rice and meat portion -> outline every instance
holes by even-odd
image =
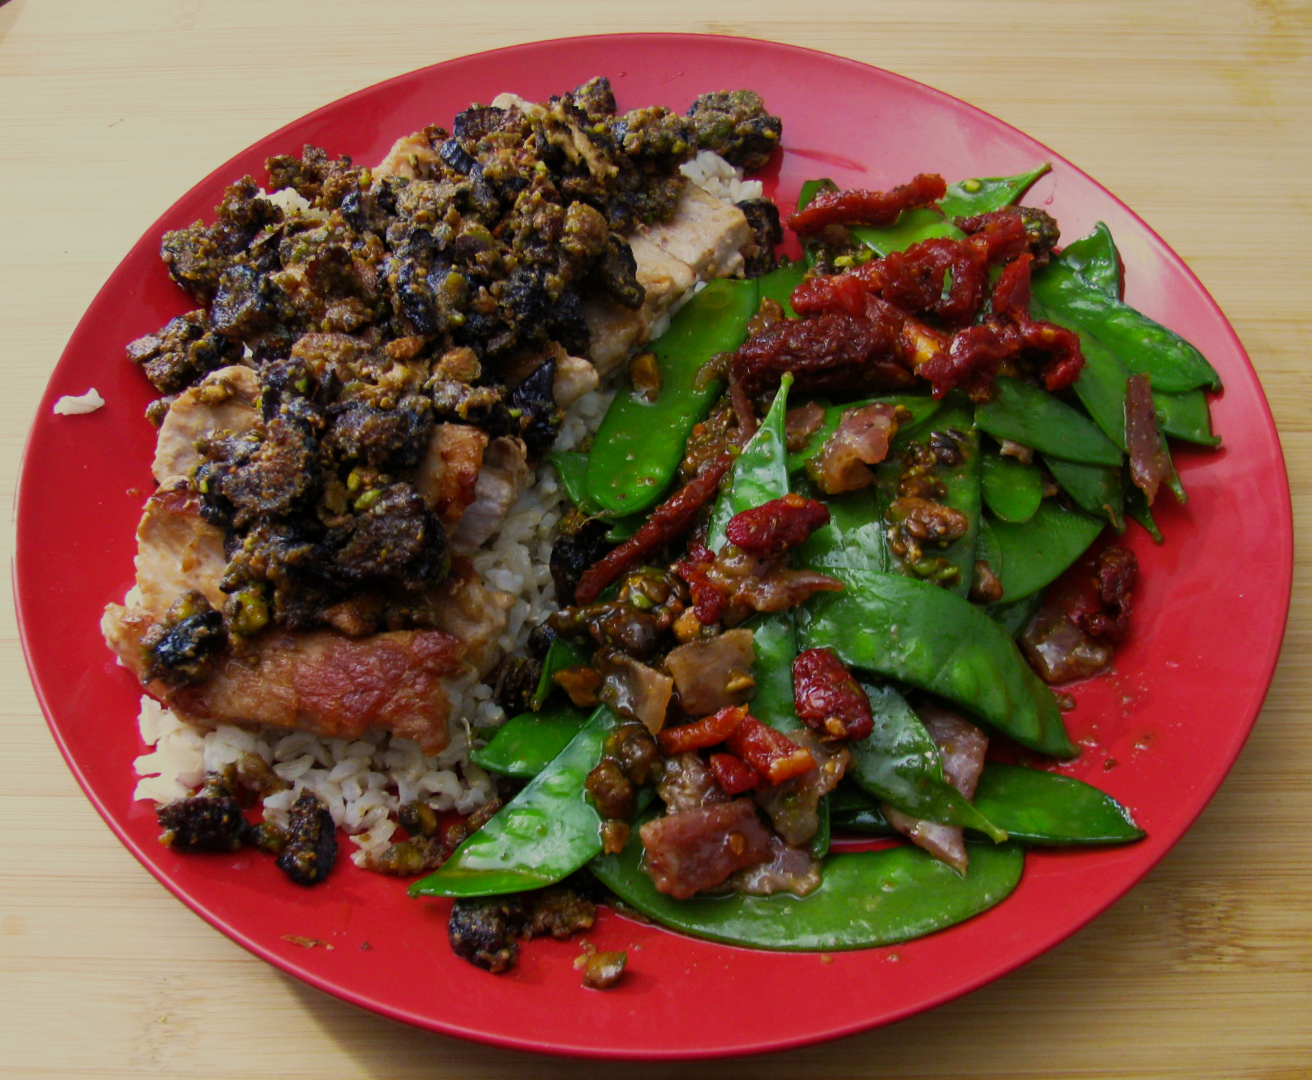
[[[152,493],[138,528],[137,584],[123,604],[109,604],[102,623],[107,642],[147,690],[138,796],[166,803],[189,795],[208,776],[203,814],[226,798],[261,801],[270,826],[295,825],[303,791],[313,791],[337,824],[364,838],[357,860],[385,870],[422,869],[384,856],[397,822],[428,842],[433,860],[457,837],[433,813],[476,814],[496,799],[493,781],[465,758],[472,732],[504,718],[493,688],[506,681],[499,666],[556,607],[548,561],[563,506],[554,476],[536,467],[545,451],[583,444],[606,408],[606,378],[661,329],[681,299],[713,277],[759,274],[772,267],[779,215],[740,174],[761,167],[779,141],[780,124],[750,91],[704,95],[684,117],[657,106],[619,114],[608,82],[599,78],[542,105],[507,94],[398,141],[375,169],[315,149],[268,159],[268,194],[247,176],[227,189],[214,221],[165,234],[161,252],[172,276],[200,306],[129,345],[128,354],[162,395],[147,412],[159,429]],[[287,840],[266,832],[238,838],[276,849]],[[188,847],[185,821],[171,835]]]

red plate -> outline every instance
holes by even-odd
[[[793,1046],[888,1023],[970,991],[1039,955],[1094,917],[1139,880],[1181,836],[1225,777],[1259,712],[1280,648],[1291,584],[1292,530],[1287,480],[1273,421],[1241,344],[1200,283],[1143,221],[1086,175],[1012,127],[930,88],[854,62],[782,45],[718,37],[633,35],[530,44],[440,64],[367,89],[287,126],[222,166],[170,209],[131,251],[82,319],[51,379],[28,443],[18,502],[17,601],[21,631],[38,697],[70,766],[107,823],[153,875],[217,929],[288,973],[355,1004],[429,1029],[512,1047],[580,1055],[649,1058],[725,1055]],[[1225,449],[1177,455],[1191,501],[1160,512],[1167,543],[1156,549],[1136,527],[1132,538],[1144,570],[1132,640],[1119,655],[1115,674],[1081,687],[1070,726],[1087,748],[1071,773],[1096,783],[1131,807],[1149,835],[1141,844],[1114,850],[1031,854],[1019,889],[999,907],[959,927],[908,945],[832,955],[763,953],[701,943],[607,914],[589,937],[601,948],[627,948],[631,965],[620,988],[603,994],[582,989],[572,963],[577,943],[534,942],[514,972],[495,978],[453,957],[446,942],[445,904],[410,901],[400,883],[343,866],[314,891],[291,885],[264,857],[180,856],[158,845],[151,805],[132,802],[138,687],[104,647],[97,630],[101,610],[133,583],[134,527],[149,487],[153,432],[141,417],[151,389],[124,357],[123,345],[190,307],[157,258],[160,234],[211,214],[224,186],[275,153],[297,153],[306,141],[366,162],[379,160],[393,139],[508,89],[538,101],[601,73],[611,78],[622,109],[658,103],[682,110],[702,91],[754,87],[785,121],[785,152],[766,185],[787,202],[806,178],[826,174],[842,184],[884,188],[925,170],[951,179],[1019,173],[1046,159],[1054,166],[1027,198],[1055,213],[1068,240],[1104,220],[1117,238],[1127,266],[1127,300],[1196,343],[1224,377],[1226,389],[1212,409]],[[95,385],[108,404],[94,415],[56,417],[51,404]],[[318,939],[332,949],[291,944],[289,936]]]

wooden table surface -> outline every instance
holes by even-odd
[[[0,355],[9,390],[0,399],[0,499],[11,508],[23,442],[41,391],[76,322],[115,265],[161,211],[209,171],[262,135],[329,101],[388,77],[455,56],[534,39],[617,31],[680,31],[760,37],[827,50],[916,78],[1004,118],[1078,164],[1133,206],[1193,268],[1232,321],[1262,380],[1283,439],[1299,528],[1305,524],[1312,469],[1309,272],[1312,212],[1312,5],[1281,0],[944,0],[799,3],[671,0],[650,11],[613,2],[385,0],[10,0],[0,10]],[[1300,552],[1286,646],[1264,711],[1232,774],[1190,834],[1129,896],[1069,941],[1009,977],[925,1016],[817,1048],[718,1063],[623,1067],[630,1076],[799,1077],[1236,1077],[1290,1080],[1312,1076],[1312,731],[1302,693],[1312,686],[1307,560]],[[0,604],[0,719],[5,746],[0,812],[0,1077],[604,1077],[614,1066],[535,1057],[426,1034],[357,1010],[289,979],[225,939],[170,896],[121,847],[79,791],[50,738],[28,681],[9,599]]]

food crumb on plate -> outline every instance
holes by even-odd
[[[105,401],[94,387],[80,395],[64,395],[57,399],[52,410],[56,415],[79,415],[93,412],[104,406]]]

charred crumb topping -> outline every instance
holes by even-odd
[[[448,527],[418,490],[416,474],[439,424],[465,424],[492,439],[514,437],[535,457],[551,448],[563,417],[553,390],[560,360],[590,348],[583,298],[599,295],[627,308],[641,308],[645,296],[626,234],[671,217],[688,184],[678,168],[703,148],[753,163],[777,143],[779,125],[754,94],[708,95],[684,117],[658,106],[619,113],[608,81],[599,77],[542,105],[507,99],[458,113],[450,130],[434,125],[402,141],[377,171],[313,147],[266,160],[268,196],[249,175],[228,187],[212,221],[166,233],[160,251],[172,277],[202,306],[129,345],[128,354],[164,396],[150,414],[160,424],[172,398],[221,368],[244,362],[260,375],[259,422],[250,431],[210,433],[198,446],[202,460],[192,479],[208,521],[224,530],[228,567],[221,587],[232,599],[207,618],[234,647],[271,626],[300,631],[328,625],[355,635],[433,625],[430,594],[450,570]],[[203,677],[203,664],[173,660],[167,640],[156,668],[178,682]],[[777,225],[753,210],[759,262]]]

